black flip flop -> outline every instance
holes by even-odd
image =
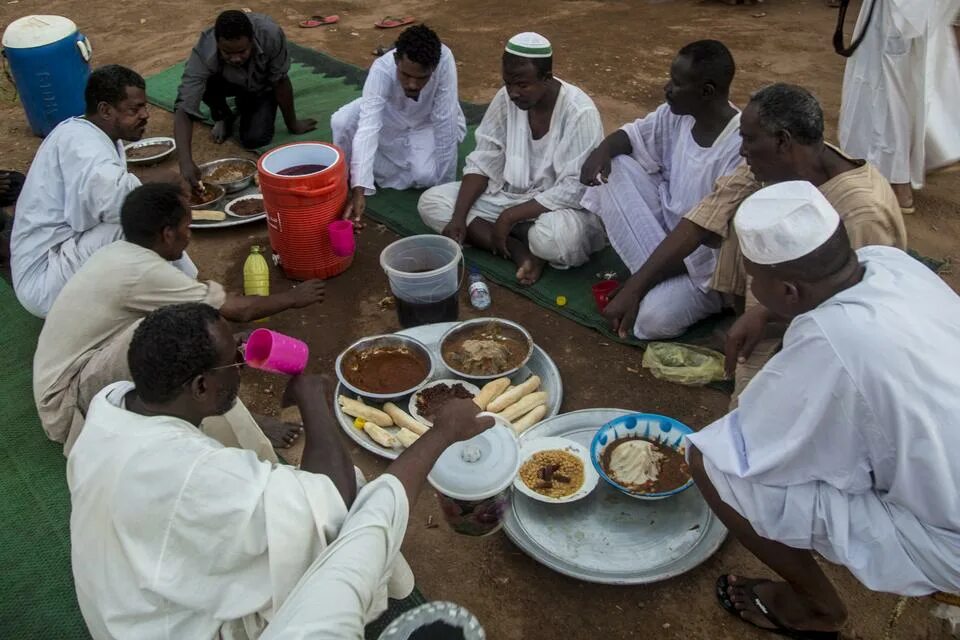
[[[807,631],[791,629],[784,625],[762,602],[754,590],[754,586],[770,582],[769,580],[758,580],[743,584],[737,584],[742,588],[746,589],[754,606],[776,628],[770,629],[756,625],[742,617],[730,599],[727,590],[730,585],[726,575],[720,575],[716,582],[716,594],[721,607],[741,621],[764,631],[795,640],[840,640],[840,632]]]

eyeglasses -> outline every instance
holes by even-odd
[[[235,368],[242,368],[246,366],[245,353],[245,345],[241,344],[237,345],[236,355],[237,361],[231,364],[214,367],[191,375],[188,379],[183,382],[180,386],[184,386],[191,383],[196,377],[205,373],[219,370]]]

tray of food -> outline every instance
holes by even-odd
[[[237,193],[251,186],[254,180],[258,168],[254,161],[243,158],[226,158],[205,163],[199,166],[202,182],[213,184],[224,188],[227,194]]]
[[[225,228],[248,224],[264,220],[266,216],[262,195],[257,186],[251,185],[240,192],[223,196],[217,202],[207,205],[197,205],[191,200],[193,218],[190,227],[194,229]],[[204,187],[223,189],[214,185],[208,185],[204,181]]]
[[[443,403],[453,398],[473,397],[480,408],[504,416],[518,433],[559,412],[563,394],[562,382],[556,365],[520,325],[504,320],[488,318],[481,322],[441,323],[416,327],[393,334],[365,338],[348,347],[337,359],[336,370],[339,380],[335,393],[335,412],[342,429],[360,446],[384,458],[395,459],[402,450],[430,428],[432,417]],[[456,329],[470,329],[469,336],[492,328],[497,325],[514,340],[525,341],[521,348],[511,344],[506,352],[476,344],[468,346],[478,349],[478,358],[457,360],[452,370],[448,363],[455,348],[459,349],[465,336]]]
[[[145,166],[159,163],[171,155],[176,149],[175,139],[168,137],[149,137],[136,142],[126,144],[124,148],[127,164],[133,166]]]
[[[531,443],[548,438],[562,438],[590,451],[590,460],[601,479],[592,491],[567,505],[532,498],[515,488],[504,521],[504,530],[513,543],[538,562],[562,574],[589,582],[609,584],[646,584],[670,578],[692,570],[718,550],[726,536],[726,527],[714,516],[695,485],[673,471],[685,471],[677,460],[656,457],[667,449],[680,449],[683,435],[669,420],[619,409],[588,409],[555,416],[543,421],[520,436],[521,451]],[[622,442],[644,441],[656,446],[647,456],[638,455]],[[535,491],[540,478],[527,476]],[[656,479],[638,477],[642,470]],[[615,454],[618,462],[610,467]],[[651,474],[651,463],[657,471]]]

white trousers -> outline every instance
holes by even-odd
[[[105,246],[123,238],[121,225],[112,223],[102,223],[90,229],[74,236],[48,251],[45,269],[36,273],[34,277],[23,277],[16,291],[17,298],[28,312],[41,318],[45,318],[59,293],[68,281],[96,251]],[[171,263],[191,277],[196,277],[198,270],[185,252],[182,258]]]
[[[558,209],[541,214],[534,222],[527,236],[530,250],[535,256],[548,262],[556,268],[563,268],[579,266],[587,262],[591,254],[603,248],[606,242],[601,223],[595,215],[583,209]],[[451,219],[461,182],[452,182],[429,189],[421,197],[418,204],[418,210],[424,223],[434,231],[440,234]],[[468,213],[467,222],[468,226],[477,217],[492,223],[496,221],[504,209],[529,201],[532,196],[527,194],[512,194],[501,192],[481,194]]]
[[[431,187],[453,177],[440,175],[435,156],[436,145],[433,127],[429,124],[411,129],[400,123],[395,123],[385,117],[377,142],[373,166],[373,179],[378,186],[400,190]],[[353,142],[359,123],[362,99],[358,98],[337,110],[331,117],[333,143],[341,148],[349,159],[353,159]],[[460,140],[465,134],[466,126],[461,113]]]
[[[632,157],[618,156],[612,161],[612,170],[607,183],[587,190],[581,203],[589,210],[596,213],[602,221],[612,245],[631,273],[636,273],[679,221],[668,219],[661,205],[661,188],[666,188],[659,174],[648,174]],[[704,292],[698,283],[707,282],[715,267],[715,251],[701,246],[686,261],[689,274],[668,279],[649,291],[640,304],[633,330],[637,339],[652,340],[676,337],[696,322],[721,310],[722,302],[720,295],[714,291]]]

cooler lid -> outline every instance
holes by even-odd
[[[519,448],[514,431],[499,420],[496,425],[471,439],[453,444],[442,453],[428,476],[428,480],[435,489],[449,497],[460,500],[481,500],[494,496],[511,485],[520,467]]]
[[[77,25],[71,20],[62,16],[46,15],[32,15],[20,18],[9,24],[3,34],[2,43],[3,47],[17,49],[40,47],[63,39],[77,32]]]

